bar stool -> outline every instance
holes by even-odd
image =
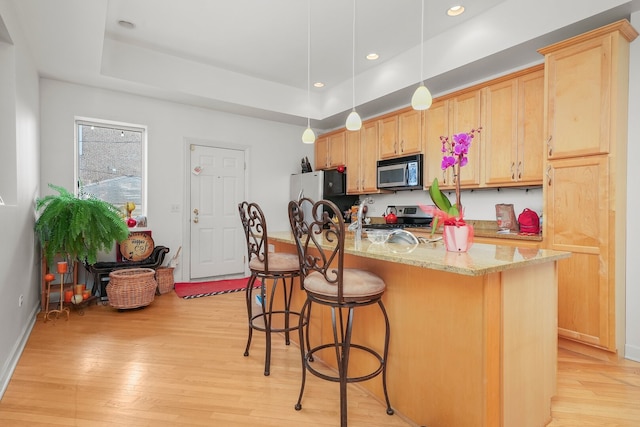
[[[249,264],[251,275],[246,288],[246,305],[248,316],[248,339],[244,356],[248,356],[254,330],[265,332],[266,342],[266,350],[264,376],[270,375],[271,342],[271,332],[284,332],[286,345],[290,345],[290,331],[300,328],[297,317],[290,321],[291,316],[300,316],[299,312],[295,312],[290,310],[294,280],[300,276],[300,268],[298,256],[285,253],[269,253],[268,244],[267,224],[263,212],[258,204],[243,201],[238,206],[241,221],[245,232]],[[256,279],[261,282],[258,300],[260,304],[261,311],[257,314],[252,311]],[[274,310],[274,301],[282,295],[282,308],[277,305]],[[274,281],[267,296],[267,288],[265,282],[270,279]],[[274,327],[274,317],[280,320],[279,327]],[[276,285],[281,281],[281,289]]]
[[[301,411],[301,403],[305,385],[307,371],[318,377],[326,380],[340,383],[340,419],[342,427],[347,427],[347,384],[369,380],[381,374],[384,395],[387,407],[386,412],[390,415],[394,414],[387,392],[386,373],[390,331],[389,321],[382,299],[386,286],[381,278],[370,272],[359,269],[344,269],[344,260],[345,228],[341,212],[334,203],[326,200],[316,201],[311,209],[311,218],[305,218],[306,213],[301,207],[303,203],[312,202],[307,199],[302,199],[298,202],[290,201],[288,210],[291,227],[299,255],[302,285],[307,297],[301,309],[299,336],[303,368],[301,390],[295,409]],[[385,330],[382,354],[374,348],[352,342],[354,312],[358,307],[378,305],[384,318]],[[333,342],[322,342],[320,337],[313,338],[314,348],[309,345],[309,329],[312,303],[328,307],[331,311]],[[364,375],[349,376],[349,360],[352,352],[368,359],[372,358],[375,368]],[[316,353],[329,349],[328,354],[335,353],[338,375],[321,372],[320,368],[312,365]]]

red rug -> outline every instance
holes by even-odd
[[[200,282],[175,283],[174,289],[177,295],[184,299],[189,299],[235,292],[241,291],[246,289],[247,282],[249,278],[245,276],[245,278],[214,281]],[[259,287],[262,283],[257,279],[254,287]]]

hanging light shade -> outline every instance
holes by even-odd
[[[362,125],[362,121],[359,115],[355,109],[355,41],[356,5],[355,0],[353,0],[353,15],[352,38],[352,103],[353,107],[351,112],[348,116],[346,122],[346,126],[347,130],[354,131],[360,130]]]
[[[308,0],[308,14],[307,19],[308,23],[307,30],[307,83],[307,107],[310,111],[310,57],[311,56],[310,51],[311,47],[310,40],[310,18],[311,10],[310,0]],[[306,144],[312,144],[315,142],[316,136],[314,132],[310,127],[310,122],[309,111],[307,117],[307,127],[302,136],[302,142]]]
[[[315,142],[316,136],[313,130],[309,127],[307,127],[302,136],[302,142],[306,144],[312,144]]]
[[[414,110],[426,110],[431,106],[432,102],[432,96],[430,92],[426,87],[423,81],[418,88],[417,88],[412,97],[411,104]]]
[[[423,71],[423,67],[424,59],[423,61],[424,49],[424,0],[422,0],[421,26],[420,61],[420,75],[421,83],[412,96],[411,104],[414,110],[426,110],[432,105],[432,96],[430,92],[424,84]]]
[[[360,130],[362,125],[362,121],[358,113],[357,113],[354,108],[348,116],[346,122],[346,128],[351,131],[355,131]]]

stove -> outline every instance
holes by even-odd
[[[394,208],[397,218],[397,224],[374,224],[364,225],[363,228],[367,229],[393,229],[416,228],[427,228],[431,226],[432,216],[426,213],[417,205],[401,205],[397,206],[388,206],[387,211]]]

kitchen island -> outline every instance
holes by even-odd
[[[391,404],[398,414],[419,425],[432,427],[481,426],[543,426],[551,420],[550,406],[556,387],[557,332],[557,261],[570,255],[569,253],[528,248],[506,248],[496,245],[476,244],[466,253],[447,252],[441,242],[414,245],[372,244],[366,239],[356,242],[350,237],[346,243],[345,267],[366,269],[382,277],[388,286],[383,299],[390,318],[391,334],[387,379]],[[354,322],[354,342],[381,348],[382,318],[373,306],[359,310]],[[330,314],[316,309],[312,317],[312,338],[330,340]],[[295,247],[289,231],[269,235],[275,251],[295,253]],[[374,379],[359,384],[382,400],[381,381]],[[370,362],[364,355],[352,354],[350,367],[366,367]],[[301,305],[304,299],[302,291],[294,294],[294,305]],[[335,366],[328,354],[322,361]]]

